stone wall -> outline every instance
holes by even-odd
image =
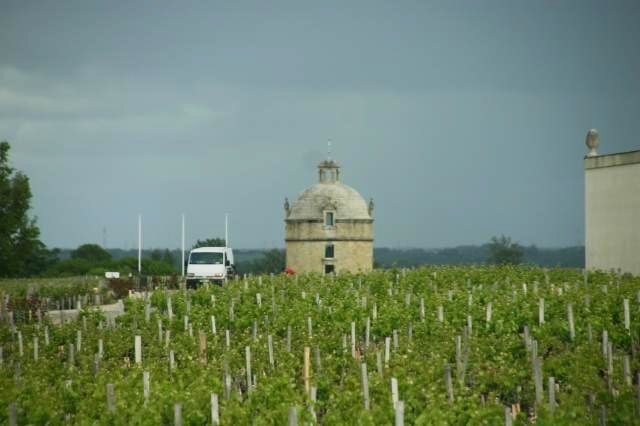
[[[304,220],[291,221],[286,221],[285,238],[286,241],[300,240],[338,240],[342,239],[357,240],[373,240],[373,231],[372,220],[337,220],[335,226],[331,227],[325,226],[322,220]]]
[[[373,241],[333,241],[334,249],[334,259],[324,259],[326,243],[326,241],[286,241],[286,265],[298,273],[311,272],[324,273],[324,264],[333,264],[336,272],[366,272],[371,270],[373,266]]]
[[[336,268],[337,272],[347,271],[352,272],[367,272],[373,270],[373,242],[359,241],[339,241],[334,243],[335,248]]]
[[[324,273],[324,264],[334,264],[335,272],[348,271],[352,272],[369,271],[373,268],[373,219],[336,220],[335,226],[327,227],[321,219],[310,219],[308,220],[286,220],[285,238],[286,248],[286,265],[297,272],[313,272]],[[325,246],[331,242],[334,246],[334,259],[325,259]]]
[[[585,238],[586,268],[593,269],[609,270],[619,268],[624,272],[629,272],[640,276],[640,151],[627,153],[589,157],[585,158]]]
[[[293,269],[296,273],[313,272],[323,273],[322,259],[324,252],[325,243],[319,242],[287,241],[286,244],[286,267]]]

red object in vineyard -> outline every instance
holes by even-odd
[[[295,275],[296,273],[292,268],[288,267],[287,267],[284,269],[284,273],[288,275]]]

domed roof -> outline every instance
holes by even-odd
[[[336,213],[336,219],[371,219],[366,201],[355,189],[336,181],[337,182],[319,183],[315,184],[305,190],[298,199],[292,206],[287,219],[291,220],[310,219],[323,219],[324,210],[331,209],[335,209]]]

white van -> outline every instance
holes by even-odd
[[[202,247],[191,250],[189,255],[186,274],[187,276],[187,288],[195,288],[201,283],[207,281],[221,284],[234,276],[235,272],[233,253],[232,249],[228,247]]]

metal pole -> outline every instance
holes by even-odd
[[[186,276],[185,275],[185,216],[183,212],[182,217],[182,239],[181,243],[182,251],[181,249],[182,255],[181,261],[182,269],[182,277]]]
[[[141,267],[142,247],[142,218],[141,214],[139,214],[138,221],[138,272],[140,275],[141,271]]]
[[[228,213],[225,213],[225,247],[229,247],[228,227]]]

